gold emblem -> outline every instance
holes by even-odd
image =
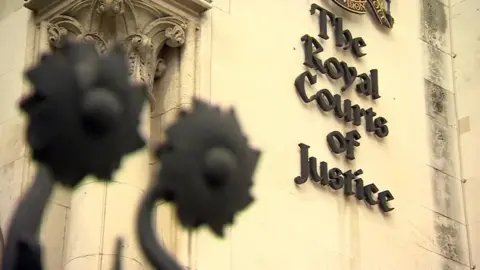
[[[390,9],[390,4],[391,0],[386,0],[387,9],[384,8],[384,0],[333,0],[337,5],[350,12],[358,14],[363,14],[367,12],[367,2],[369,5],[371,11],[381,25],[391,28],[393,27],[394,21],[393,17],[391,16]]]
[[[345,9],[348,11],[355,13],[362,14],[366,13],[366,8],[367,0],[333,0],[336,4]]]

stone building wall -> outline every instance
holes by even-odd
[[[473,120],[474,109],[477,98],[474,75],[478,69],[471,58],[479,47],[476,34],[478,1],[418,0],[392,1],[392,13],[396,22],[389,34],[368,15],[356,15],[346,12],[330,1],[255,1],[217,0],[212,11],[212,100],[234,105],[253,142],[264,150],[256,177],[255,191],[257,203],[239,218],[237,225],[230,230],[228,241],[218,241],[202,231],[196,237],[195,269],[455,269],[467,270],[475,260],[475,248],[480,239],[474,237],[476,198],[467,197],[468,219],[465,213],[464,194],[477,194],[478,187],[473,180],[479,159]],[[319,55],[324,60],[333,55],[363,71],[378,68],[381,98],[373,102],[358,96],[353,89],[341,94],[364,108],[373,107],[376,112],[388,119],[390,134],[381,141],[366,134],[363,128],[357,127],[362,137],[353,162],[345,162],[343,158],[330,153],[324,137],[331,131],[348,132],[356,127],[339,122],[329,113],[323,113],[313,103],[305,105],[295,92],[293,81],[304,70],[301,37],[306,34],[318,37],[318,20],[308,12],[312,3],[317,3],[344,18],[344,24],[352,33],[365,39],[367,55],[359,61],[335,47],[333,38],[322,42],[325,50]],[[395,196],[393,212],[385,215],[337,192],[308,182],[296,188],[293,180],[299,173],[299,143],[310,145],[309,154],[340,168],[363,169],[364,181],[391,191]],[[317,85],[307,88],[311,95],[324,87],[334,93],[340,93],[339,84],[320,74]],[[459,86],[458,75],[462,71],[470,82],[469,90]],[[462,184],[468,162],[471,180]],[[464,103],[468,100],[471,110],[467,115]],[[461,125],[472,131],[466,134]],[[458,149],[459,142],[467,150]],[[466,147],[466,135],[470,140]],[[469,96],[462,99],[463,92]],[[471,229],[468,235],[467,223]]]
[[[476,102],[479,98],[476,73],[479,68],[478,53],[480,49],[478,28],[480,4],[477,0],[392,0],[392,10],[396,25],[388,32],[369,14],[357,15],[346,12],[329,0],[294,1],[262,0],[215,0],[212,9],[204,12],[199,23],[189,37],[195,43],[164,56],[169,68],[155,86],[169,91],[155,93],[159,105],[151,120],[152,140],[162,140],[161,130],[174,118],[179,108],[188,105],[189,98],[194,94],[226,106],[233,105],[253,144],[263,150],[253,189],[257,202],[239,217],[235,226],[229,229],[225,240],[217,240],[206,230],[191,234],[178,229],[170,219],[174,218],[169,207],[160,207],[158,225],[167,245],[183,264],[197,270],[273,269],[278,270],[305,269],[399,269],[466,270],[474,267],[480,259],[480,212],[476,209],[480,181],[478,177],[480,117],[476,110]],[[365,108],[371,107],[388,121],[389,135],[381,140],[369,135],[364,128],[337,121],[331,113],[324,113],[313,103],[305,104],[296,93],[294,83],[296,76],[305,71],[303,46],[300,38],[306,34],[318,38],[318,17],[308,12],[313,2],[344,18],[344,27],[366,40],[365,56],[359,60],[335,47],[334,37],[321,41],[325,51],[319,54],[323,60],[333,56],[354,66],[361,72],[378,69],[380,98],[375,101],[358,96],[353,87],[341,94],[341,83],[318,73],[318,83],[306,89],[311,95],[323,87]],[[4,231],[17,199],[29,183],[33,170],[22,138],[23,124],[15,102],[27,88],[21,76],[23,68],[34,61],[33,33],[39,29],[32,21],[31,14],[16,1],[0,0],[0,226]],[[362,169],[365,184],[374,182],[381,190],[388,189],[394,196],[392,212],[385,214],[354,199],[311,182],[296,186],[293,179],[300,173],[298,143],[310,145],[310,155],[340,169]],[[52,200],[43,230],[48,269],[61,270],[67,262],[62,254],[74,244],[67,241],[71,199],[69,193],[60,189]],[[324,138],[334,129],[344,133],[355,129],[361,134],[360,146],[355,149],[356,160],[347,162],[341,155],[332,155]],[[87,230],[89,225],[98,226],[84,219],[77,229]],[[190,63],[182,66],[178,59]]]

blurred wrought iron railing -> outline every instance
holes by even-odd
[[[88,175],[93,175],[102,181],[111,182],[112,175],[119,167],[123,157],[145,147],[145,142],[138,132],[140,114],[146,98],[145,86],[131,85],[128,76],[128,66],[122,49],[118,44],[106,54],[100,56],[92,45],[68,41],[59,50],[42,56],[40,63],[27,71],[26,76],[33,86],[33,92],[21,100],[20,108],[28,117],[26,137],[34,160],[39,163],[39,169],[31,187],[22,197],[12,219],[2,260],[2,270],[42,270],[42,246],[39,240],[39,232],[46,205],[57,183],[73,189]],[[216,235],[223,236],[224,226],[233,222],[236,213],[246,208],[253,200],[250,191],[253,175],[260,152],[250,147],[233,111],[225,112],[198,99],[193,99],[193,109],[179,113],[179,119],[166,130],[167,140],[157,148],[156,155],[162,165],[154,184],[148,190],[139,205],[137,220],[137,232],[139,243],[146,257],[157,270],[179,270],[183,268],[165,250],[157,239],[152,223],[152,214],[156,201],[165,200],[176,205],[178,219],[183,226],[192,230],[204,225],[209,226]],[[121,270],[121,238],[118,238],[115,269]]]

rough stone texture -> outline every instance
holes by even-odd
[[[449,7],[443,2],[435,0],[422,0],[421,17],[421,38],[425,43],[423,47],[424,58],[425,94],[425,100],[427,107],[428,120],[430,124],[430,136],[431,164],[435,172],[431,175],[434,207],[438,212],[434,212],[432,222],[435,233],[429,241],[422,244],[427,249],[440,254],[447,258],[441,264],[441,269],[453,269],[452,261],[468,266],[470,263],[469,258],[468,241],[463,208],[463,198],[459,179],[461,175],[459,163],[457,123],[455,112],[454,86],[451,55],[450,28]]]
[[[434,119],[441,124],[450,126],[455,127],[457,124],[455,110],[455,106],[450,106],[454,104],[454,94],[429,80],[425,79],[425,97],[427,109],[427,115]]]
[[[438,247],[441,254],[452,260],[463,263],[468,265],[468,250],[464,250],[467,246],[466,239],[465,235],[461,236],[460,234],[465,232],[465,227],[458,223],[447,218],[437,215],[435,219],[435,223],[434,227],[437,232],[437,234],[434,241]]]
[[[429,251],[424,251],[422,255],[424,259],[419,263],[416,269],[449,270],[470,270],[472,269],[468,266],[464,265],[449,259],[445,259],[445,257],[441,254],[434,253]]]
[[[447,53],[450,53],[451,49],[450,40],[450,34],[449,11],[447,6],[446,6],[438,0],[421,0],[421,39]]]
[[[457,132],[456,128],[441,124],[434,119],[429,117],[430,121],[430,132],[429,141],[431,148],[431,156],[429,164],[431,166],[458,179],[460,178],[459,154],[458,149]]]
[[[453,93],[453,84],[452,69],[451,56],[447,53],[426,42],[421,42],[422,47],[423,63],[423,72],[425,79],[426,79],[452,93]]]
[[[460,264],[467,266],[469,265],[469,254],[467,232],[465,225],[443,215],[432,211],[428,209],[423,209],[416,212],[417,218],[422,219],[412,224],[411,232],[417,244],[430,252],[441,255],[444,259],[438,264],[443,265],[448,265],[450,261],[454,261]]]
[[[466,224],[463,200],[462,187],[461,181],[437,169],[429,168],[431,182],[429,187],[431,190],[432,198],[431,205],[425,204],[425,206],[442,215],[458,222],[462,224]]]

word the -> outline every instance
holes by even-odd
[[[329,40],[329,36],[327,30],[327,17],[331,23],[334,28],[335,42],[336,46],[345,50],[349,50],[350,49],[354,56],[358,57],[362,57],[367,55],[360,50],[367,45],[362,37],[353,38],[352,33],[348,29],[344,29],[343,24],[343,20],[341,17],[337,17],[331,12],[321,7],[316,4],[312,4],[310,10],[310,14],[313,15],[318,9],[319,13],[319,26],[320,30],[319,37],[325,40]]]

